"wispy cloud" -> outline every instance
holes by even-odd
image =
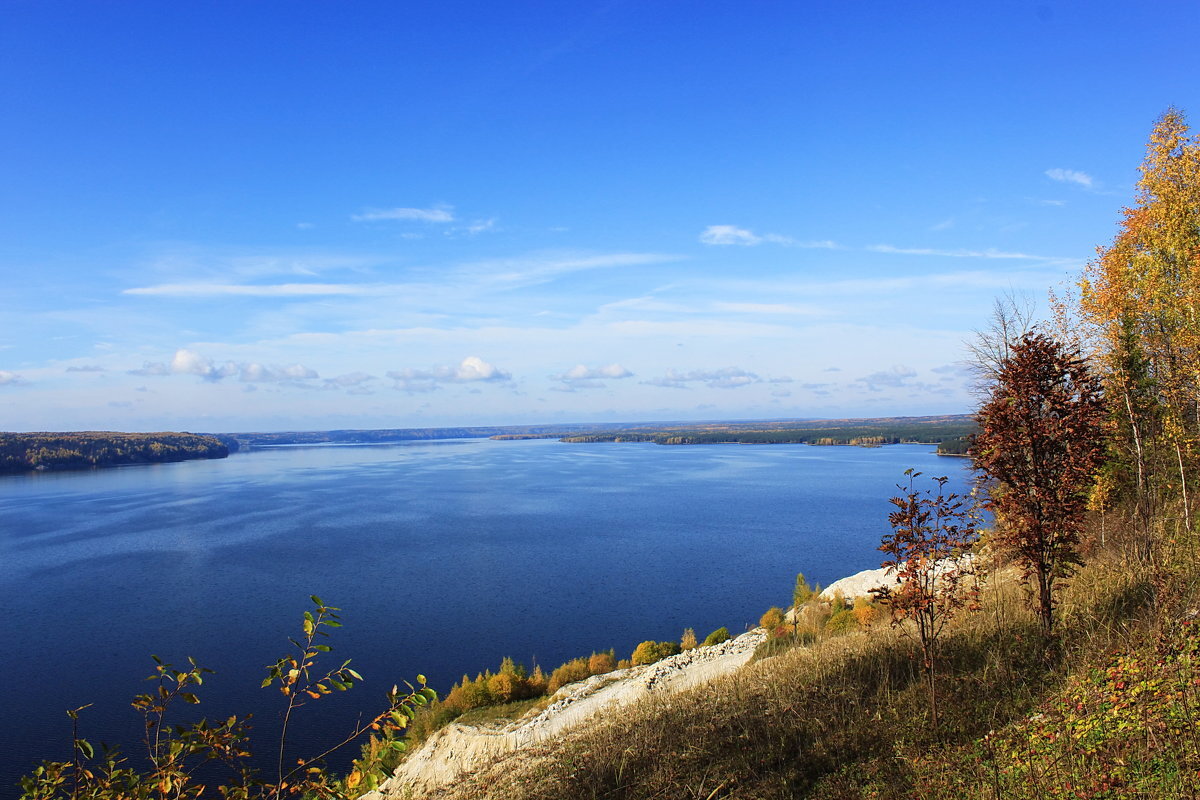
[[[485,361],[477,356],[468,356],[457,366],[438,366],[425,370],[409,368],[387,372],[387,376],[395,381],[395,389],[410,392],[428,392],[437,389],[443,383],[505,382],[511,380],[511,374]]]
[[[0,370],[0,386],[8,386],[25,385],[26,381],[19,375],[10,371]]]
[[[812,316],[824,314],[828,311],[817,306],[797,304],[738,302],[714,302],[712,306],[713,310],[721,312],[770,315],[799,315]]]
[[[741,246],[755,246],[765,242],[792,247],[824,249],[837,249],[838,245],[830,240],[803,241],[787,236],[771,233],[759,235],[750,230],[732,225],[710,225],[701,232],[699,240],[702,244],[714,246],[736,245]]]
[[[868,245],[865,249],[872,252],[892,254],[946,257],[989,259],[1015,259],[1041,261],[1052,261],[1057,259],[1023,253],[1001,251],[993,249],[977,250],[960,249],[950,250],[931,248],[902,248],[887,244]]]
[[[589,367],[580,363],[566,372],[552,377],[563,385],[553,388],[558,391],[574,391],[578,389],[597,389],[606,387],[605,380],[610,379],[617,380],[631,377],[635,374],[616,362],[603,367]]]
[[[763,237],[758,236],[749,230],[730,225],[710,225],[699,235],[699,240],[702,244],[718,246],[732,245],[749,246],[754,246],[764,242]]]
[[[917,372],[910,367],[902,366],[893,366],[890,370],[880,371],[869,374],[858,379],[867,389],[874,392],[906,386],[911,379],[917,377]]]
[[[688,384],[699,383],[711,388],[733,389],[763,381],[758,375],[738,367],[727,367],[715,370],[696,370],[684,373],[669,368],[665,376],[640,382],[646,385],[674,388],[690,388]]]
[[[98,373],[107,371],[104,367],[96,365],[78,365],[76,366],[68,366],[65,370],[65,372]]]
[[[573,254],[484,261],[466,265],[458,271],[462,277],[470,279],[478,285],[491,285],[520,286],[545,282],[564,274],[599,269],[649,265],[681,260],[679,256],[666,254],[623,252],[593,255],[581,255]]]
[[[1094,182],[1093,177],[1086,173],[1081,171],[1059,168],[1053,168],[1045,171],[1045,175],[1054,181],[1068,183],[1073,183],[1085,188],[1089,189],[1093,188]]]
[[[355,221],[415,221],[433,223],[449,223],[456,220],[451,206],[436,206],[426,209],[407,207],[396,207],[387,209],[369,208],[358,214],[354,214],[351,218]]]
[[[378,288],[369,285],[343,284],[296,283],[266,285],[256,284],[181,283],[124,289],[121,294],[139,296],[200,297],[235,296],[252,297],[283,297],[349,295],[369,295],[376,292]]]

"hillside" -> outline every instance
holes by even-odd
[[[944,657],[952,666],[940,684],[946,715],[938,729],[931,727],[912,640],[883,623],[853,633],[824,635],[810,645],[791,646],[704,685],[641,698],[634,706],[609,709],[561,736],[490,755],[468,775],[407,795],[395,781],[386,797],[536,800],[567,797],[655,798],[659,797],[782,798],[1187,797],[1199,787],[1200,739],[1182,721],[1200,712],[1198,640],[1191,623],[1197,598],[1188,591],[1156,606],[1148,576],[1134,576],[1124,567],[1119,548],[1094,553],[1092,564],[1078,575],[1063,602],[1062,657],[1048,666],[1038,655],[1036,628],[1012,569],[994,572],[979,612],[961,619],[946,642]],[[1172,664],[1160,680],[1139,670],[1166,661]],[[1074,794],[1076,784],[1092,793]]]

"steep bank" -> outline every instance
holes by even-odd
[[[549,706],[515,721],[476,726],[453,723],[432,736],[400,765],[393,776],[376,791],[363,796],[363,800],[397,800],[440,787],[504,754],[546,741],[578,727],[602,713],[608,713],[652,695],[672,694],[734,672],[747,663],[760,643],[766,639],[766,631],[759,628],[717,645],[692,649],[652,664],[606,673],[563,687],[551,697]]]

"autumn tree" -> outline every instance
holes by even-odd
[[[1116,238],[1087,267],[1080,283],[1080,313],[1090,333],[1110,401],[1117,485],[1131,500],[1144,540],[1140,554],[1149,561],[1152,540],[1151,523],[1163,501],[1178,503],[1183,528],[1191,530],[1196,502],[1197,475],[1200,459],[1200,166],[1200,138],[1190,134],[1183,114],[1172,107],[1155,122],[1141,167],[1134,206],[1124,209]]]
[[[1035,585],[1036,605],[1042,632],[1048,642],[1052,639],[1056,585],[1079,564],[1079,534],[1091,484],[1105,458],[1104,429],[1105,408],[1099,382],[1078,354],[1066,352],[1058,342],[1041,333],[1028,333],[1018,342],[999,371],[986,403],[976,412],[980,430],[970,451],[975,465],[989,484],[989,507],[996,516],[997,530],[993,543],[1021,563],[1026,579]]]
[[[894,583],[871,591],[890,612],[894,626],[912,620],[920,647],[926,677],[933,727],[938,725],[936,673],[940,637],[949,621],[957,611],[975,598],[974,566],[967,553],[977,538],[973,502],[961,495],[945,491],[946,477],[933,478],[937,490],[917,488],[916,479],[922,474],[909,469],[904,473],[908,478],[907,486],[897,485],[903,494],[890,499],[896,509],[888,516],[893,532],[884,536],[879,549],[890,557],[882,564],[894,577]]]

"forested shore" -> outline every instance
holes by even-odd
[[[11,474],[34,471],[83,469],[135,464],[175,462],[194,459],[226,458],[231,451],[230,445],[213,436],[181,432],[148,433],[92,432],[75,432],[0,433],[0,473]]]

